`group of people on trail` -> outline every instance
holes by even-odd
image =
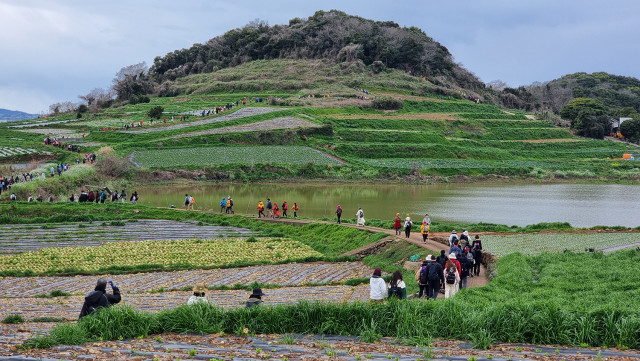
[[[449,246],[450,244],[449,254],[455,254],[458,259],[464,259],[470,263],[470,270],[468,274],[470,277],[478,276],[480,272],[480,265],[482,261],[482,243],[478,235],[475,236],[474,240],[470,243],[469,235],[466,229],[463,228],[463,232],[459,238],[455,229],[453,230],[449,238]],[[464,280],[464,284],[466,287],[466,280]]]
[[[225,199],[223,196],[221,203],[220,204],[221,209],[221,213],[231,214],[235,214],[233,207],[234,203],[233,200],[230,195]]]
[[[78,202],[82,203],[87,202],[104,203],[107,201],[114,202],[127,203],[127,195],[125,189],[122,189],[120,193],[116,190],[112,192],[108,187],[104,187],[102,190],[98,190],[94,191],[90,190],[87,192],[86,190],[82,190],[78,198],[72,193],[68,201],[74,202]],[[134,191],[128,200],[133,204],[136,204],[139,199],[138,191]]]
[[[273,219],[284,217],[288,217],[287,211],[289,210],[289,206],[286,200],[282,202],[281,206],[278,205],[277,202],[272,202],[268,197],[266,205],[263,201],[259,201],[257,206],[258,214],[258,218],[265,217],[269,217]],[[297,218],[298,214],[299,207],[295,201],[293,204],[293,212],[294,218]],[[266,208],[267,214],[264,213]]]
[[[83,304],[80,312],[79,319],[94,313],[100,308],[109,307],[120,302],[122,298],[120,290],[112,280],[108,281],[101,277],[97,282],[93,291],[88,292],[85,296]],[[206,303],[210,303],[206,296],[207,288],[205,284],[196,284],[193,288],[193,294],[187,299],[187,305],[193,305],[201,302]],[[251,294],[245,304],[246,307],[254,307],[263,303],[262,297],[266,296],[260,288],[254,288]],[[111,285],[112,293],[107,292],[107,285]]]
[[[413,226],[413,222],[410,216],[410,214],[406,214],[404,222],[400,216],[400,213],[396,213],[394,220],[393,228],[395,229],[395,236],[401,235],[401,231],[404,229],[405,234],[405,238],[410,238],[411,231]],[[425,214],[420,229],[420,231],[423,237],[423,242],[427,243],[426,242],[428,238],[431,222],[429,214]]]

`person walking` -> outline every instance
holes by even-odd
[[[266,217],[264,213],[265,204],[261,201],[260,200],[257,207],[258,213],[258,218],[262,217]]]
[[[396,236],[400,235],[402,226],[402,220],[400,216],[400,213],[396,213],[396,217],[394,219],[394,224],[393,228],[395,229],[395,234]]]
[[[444,275],[442,266],[437,262],[435,256],[431,255],[431,266],[429,270],[428,281],[427,296],[435,300],[438,296],[440,290],[440,286],[444,281]]]
[[[299,209],[299,208],[296,202],[294,202],[294,218],[297,218],[297,213]]]
[[[373,273],[372,277],[370,279],[370,300],[380,302],[382,302],[387,295],[386,284],[382,277],[380,268],[376,268]]]
[[[266,208],[267,210],[267,216],[273,218],[273,205],[269,198],[267,198]]]
[[[458,238],[456,230],[454,229],[449,237],[449,246],[452,247],[454,243],[454,241],[458,241]]]
[[[121,301],[121,296],[120,291],[113,281],[107,281],[101,278],[97,282],[94,291],[89,292],[85,297],[79,318],[86,316],[95,312],[99,307],[108,307]],[[108,283],[112,289],[112,294],[108,294],[105,290]]]
[[[288,205],[286,201],[286,200],[282,202],[282,217],[287,217],[287,213]]]
[[[460,274],[457,266],[454,262],[456,261],[456,257],[455,253],[451,253],[449,257],[444,271],[445,281],[445,299],[449,298],[454,297],[457,292],[458,288],[458,284],[460,280]]]
[[[281,215],[280,209],[277,203],[275,202],[273,202],[273,214],[272,218],[274,219],[277,218],[279,219]]]
[[[428,237],[429,231],[429,226],[427,222],[425,221],[424,220],[422,224],[420,229],[423,239],[423,241],[425,244]]]
[[[399,300],[407,298],[406,291],[406,285],[403,279],[402,273],[400,270],[396,270],[393,274],[391,278],[387,295],[388,299],[395,298]]]
[[[190,200],[189,207],[189,209],[194,210],[195,202],[195,198],[193,196],[189,196]]]
[[[460,277],[460,284],[459,282],[460,289],[467,288],[467,282],[472,266],[472,264],[465,255],[461,257],[457,259],[459,260],[461,270]]]
[[[463,231],[460,237],[459,244],[461,249],[463,250],[470,244],[469,235],[468,230],[467,232],[466,228],[463,228]]]
[[[233,212],[233,208],[232,210],[233,205],[233,201],[229,194],[228,198],[227,196],[226,205],[226,214],[232,214]]]
[[[418,298],[423,298],[423,294],[427,299],[429,298],[428,289],[428,270],[432,262],[431,255],[428,255],[422,263],[422,264],[418,269],[415,274],[415,280],[418,284],[419,290]]]
[[[337,205],[336,213],[337,217],[337,223],[340,224],[341,222],[342,209],[340,205]]]
[[[404,224],[405,234],[406,238],[409,238],[410,236],[412,226],[412,222],[411,218],[409,214],[406,214],[406,216]]]
[[[185,210],[188,210],[189,208],[189,206],[191,202],[191,197],[187,194],[185,194],[185,201],[184,199]]]
[[[474,254],[474,261],[475,261],[473,269],[473,273],[475,276],[479,276],[480,270],[480,265],[482,261],[482,244],[480,239],[478,235],[476,235],[474,240],[472,244],[472,250]]]
[[[225,198],[223,197],[220,204],[221,208],[221,213],[224,213],[226,210],[226,202],[227,202]]]
[[[357,225],[359,226],[363,226],[363,228],[365,224],[365,220],[363,211],[361,207],[360,206],[356,214],[357,220]]]
[[[126,202],[127,196],[124,189],[122,189],[120,196],[121,203],[125,203]]]
[[[439,256],[438,256],[436,260],[440,265],[442,270],[444,271],[448,258],[445,253],[445,250],[441,250],[441,252]],[[444,290],[445,285],[444,281],[444,277],[441,281],[441,289]]]

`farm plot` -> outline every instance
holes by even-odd
[[[296,303],[301,300],[328,302],[344,302],[365,301],[369,297],[369,285],[351,286],[333,286],[291,287],[263,290],[266,295],[265,300],[269,305],[290,304]],[[0,319],[12,314],[21,314],[24,319],[31,319],[37,317],[60,317],[71,320],[76,320],[84,300],[84,295],[78,295],[63,298],[65,299],[23,297],[2,299],[4,305],[0,310]],[[157,312],[185,305],[191,293],[191,291],[130,294],[123,287],[120,291],[126,294],[121,303],[140,311]],[[250,293],[245,290],[227,290],[225,291],[211,291],[206,294],[209,301],[214,304],[226,308],[243,307]],[[95,277],[90,283],[85,285],[85,291],[90,291],[95,285]]]
[[[425,159],[397,158],[382,158],[380,159],[361,159],[366,163],[376,167],[405,168],[411,168],[416,165],[423,169],[434,169],[453,168],[457,169],[472,168],[490,168],[513,167],[518,167],[527,168],[548,166],[547,162],[532,160],[514,160],[492,161],[488,161],[465,159],[433,159],[429,160]]]
[[[252,230],[241,228],[203,225],[199,226],[194,222],[182,222],[163,220],[140,220],[136,222],[129,222],[125,224],[99,223],[94,224],[80,223],[33,225],[0,225],[0,254],[15,254],[30,251],[36,251],[42,248],[78,246],[98,246],[106,242],[127,241],[174,240],[187,239],[220,239],[252,234]]]
[[[211,147],[134,151],[132,158],[136,165],[153,168],[166,168],[186,166],[204,166],[216,164],[245,164],[268,163],[304,164],[308,163],[323,164],[341,164],[341,162],[317,150],[302,146],[252,146],[250,147]]]
[[[242,239],[213,239],[211,240],[189,240],[167,241],[114,242],[95,247],[75,247],[45,248],[35,252],[26,252],[16,255],[0,255],[0,271],[11,272],[31,271],[38,275],[47,272],[58,272],[71,269],[81,272],[96,272],[109,267],[133,267],[141,265],[155,265],[163,267],[198,268],[211,268],[251,262],[256,263],[282,262],[322,256],[322,254],[297,241],[281,239],[263,239],[254,241]]]
[[[158,290],[175,291],[201,283],[208,287],[224,285],[230,286],[238,284],[247,285],[256,282],[263,284],[275,284],[283,286],[300,286],[312,283],[337,283],[357,278],[369,277],[373,270],[359,262],[321,263],[313,263],[296,263],[273,265],[254,266],[239,268],[145,273],[118,275],[104,275],[100,277],[112,280],[128,293],[147,293]],[[6,277],[0,280],[0,288],[4,297],[31,297],[41,294],[46,294],[55,289],[74,294],[84,294],[88,285],[95,282],[96,276],[64,276],[60,277]]]
[[[83,133],[80,133],[75,130],[70,129],[48,128],[35,128],[33,129],[23,129],[19,131],[28,133],[37,134],[41,134],[46,136],[50,136],[58,138],[81,138]]]
[[[542,233],[538,234],[503,235],[487,235],[482,238],[484,249],[499,256],[504,256],[508,254],[517,252],[532,255],[548,252],[553,253],[563,252],[565,250],[576,252],[583,252],[587,249],[601,250],[611,248],[620,249],[619,246],[630,245],[640,242],[640,233]]]
[[[46,154],[52,154],[49,152],[42,152],[38,150],[31,148],[14,147],[0,146],[0,158],[9,157],[14,157],[31,154],[37,154],[41,153]]]
[[[268,130],[282,129],[303,128],[320,127],[320,125],[292,117],[282,117],[243,125],[212,129],[198,132],[185,133],[167,138],[168,139],[193,136],[239,132],[259,131]]]
[[[200,120],[167,126],[148,128],[136,128],[132,131],[135,133],[148,133],[160,131],[180,129],[188,127],[236,119],[283,110],[287,108],[275,108],[253,107],[244,107],[232,113],[207,119]]]

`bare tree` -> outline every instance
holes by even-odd
[[[86,102],[89,107],[98,106],[107,101],[112,99],[113,95],[108,91],[103,90],[105,89],[99,88],[95,88],[87,94],[78,96],[78,97]]]
[[[120,69],[113,80],[113,84],[112,89],[119,99],[126,100],[130,99],[132,96],[140,94],[145,94],[152,91],[153,87],[150,81],[146,77],[146,73],[148,69],[145,61],[140,63],[127,66]]]
[[[495,80],[494,80],[486,84],[496,90],[502,90],[508,86],[507,83],[499,79]]]
[[[49,107],[50,113],[56,114],[60,113],[64,113],[76,111],[76,110],[79,106],[79,104],[73,103],[69,101],[63,101],[65,102],[60,102],[52,104]]]

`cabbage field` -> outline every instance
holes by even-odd
[[[558,253],[566,250],[576,252],[584,252],[589,249],[600,250],[605,250],[612,247],[635,244],[640,245],[640,233],[625,233],[618,232],[614,233],[548,233],[508,235],[488,235],[482,237],[483,249],[500,257],[517,252],[524,254],[533,255],[547,252],[552,253]]]
[[[247,147],[227,146],[225,147],[210,147],[152,150],[135,151],[133,155],[133,161],[140,166],[154,168],[166,168],[188,166],[206,166],[218,164],[255,164],[259,163],[304,164],[308,163],[321,164],[331,164],[336,165],[342,163],[321,152],[311,148],[302,146],[255,146]]]

